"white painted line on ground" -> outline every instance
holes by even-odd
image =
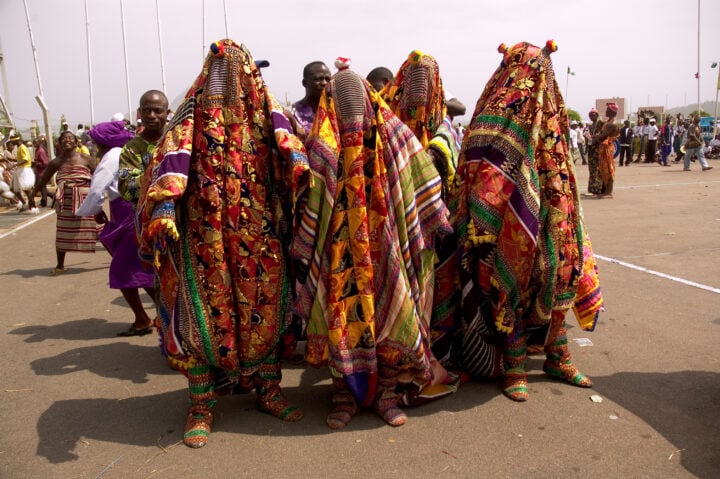
[[[672,186],[680,186],[697,185],[713,183],[720,183],[720,180],[714,180],[710,181],[704,180],[699,180],[691,182],[679,182],[667,183],[645,184],[634,185],[620,186],[615,186],[614,189],[628,190],[640,188],[652,188]]]
[[[595,254],[595,257],[599,259],[643,272],[681,283],[690,286],[716,293],[720,293],[720,288],[716,288],[680,278],[656,271],[652,270],[636,265],[612,258],[610,258]]]
[[[24,223],[10,230],[6,233],[0,234],[0,239],[1,239],[13,234],[34,223],[41,220],[50,215],[55,214],[55,210],[51,210],[39,215],[31,220]]]

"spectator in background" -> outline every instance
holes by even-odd
[[[627,167],[632,163],[632,152],[633,132],[633,128],[630,127],[630,121],[625,119],[624,125],[620,130],[620,135],[619,137],[620,145],[619,166],[622,167],[624,162]]]
[[[393,72],[385,67],[381,66],[375,68],[369,72],[366,78],[368,82],[372,85],[375,90],[379,92],[383,89],[385,85],[392,81],[394,77]]]
[[[706,171],[712,169],[708,164],[705,158],[703,149],[704,145],[701,129],[699,125],[700,119],[699,115],[696,114],[687,130],[687,139],[685,144],[684,171],[690,171],[690,161],[696,154],[703,170],[701,171]]]
[[[571,158],[574,164],[577,162],[578,150],[578,137],[583,135],[579,135],[578,129],[578,125],[577,121],[573,120],[570,124],[570,129],[569,133],[570,145],[569,143]]]
[[[20,212],[24,207],[30,203],[30,192],[35,182],[35,176],[32,167],[32,157],[28,148],[23,142],[19,134],[15,134],[10,137],[6,147],[11,148],[15,158],[15,170],[12,177],[12,190],[20,202],[16,205]],[[27,194],[27,199],[23,196]]]
[[[673,128],[671,122],[671,117],[669,115],[665,117],[660,133],[661,157],[660,163],[664,166],[670,166],[668,163],[668,157],[672,150],[673,136]]]
[[[599,144],[595,141],[594,137],[599,134],[602,129],[603,121],[599,119],[599,112],[593,107],[589,113],[591,121],[586,133],[586,142],[588,146],[588,169],[589,173],[588,184],[588,193],[595,195],[603,194],[603,184],[598,167],[599,162],[598,149]]]
[[[585,134],[585,127],[582,121],[578,125],[578,131],[577,140],[578,150],[582,159],[582,165],[587,165],[587,156]]]
[[[683,158],[685,154],[684,145],[686,140],[687,126],[686,122],[679,113],[678,115],[674,135],[674,146],[673,144],[675,155],[676,155],[674,161],[676,163],[680,162]]]
[[[311,129],[315,118],[315,115],[322,92],[330,80],[331,74],[326,64],[321,61],[314,61],[304,66],[302,84],[305,88],[305,96],[292,105],[291,113],[297,123],[304,131],[297,131],[298,136],[304,141]]]
[[[35,152],[33,164],[33,170],[37,179],[41,178],[48,165],[48,158],[46,150],[46,142],[45,137],[40,137],[35,140]],[[47,207],[48,203],[47,201],[48,195],[47,185],[43,185],[40,190],[41,198],[40,207]]]
[[[646,138],[647,138],[646,143],[645,163],[650,163],[655,162],[655,159],[657,151],[657,142],[659,135],[659,130],[656,124],[655,118],[651,118],[648,123],[645,130]]]
[[[643,117],[639,117],[638,122],[635,128],[634,133],[634,137],[637,138],[637,156],[634,162],[640,162],[643,155],[645,151],[646,146],[647,134],[647,127],[649,124],[649,120]]]

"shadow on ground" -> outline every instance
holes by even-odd
[[[76,340],[87,341],[116,338],[119,340],[130,340],[134,338],[117,338],[117,333],[126,330],[132,322],[131,318],[125,323],[108,322],[107,320],[98,318],[88,318],[84,319],[69,321],[50,326],[42,325],[32,325],[20,327],[12,330],[9,334],[29,336],[25,339],[25,343],[36,343],[48,340]],[[155,337],[154,333],[151,337]]]
[[[94,440],[145,447],[167,446],[181,441],[187,405],[187,391],[183,389],[151,396],[133,397],[119,401],[112,399],[81,399],[57,401],[41,415],[37,425],[39,441],[37,453],[53,464],[78,460],[78,450]],[[308,387],[283,387],[284,394],[303,408],[306,417],[299,423],[285,423],[257,409],[254,393],[219,398],[215,410],[214,433],[245,434],[259,436],[308,436],[334,434],[325,424],[325,418],[331,403],[332,387],[329,383]],[[438,413],[443,410],[467,410],[479,405],[495,396],[498,392],[492,388],[469,384],[465,395],[456,395],[439,402],[407,410],[410,421],[414,416]],[[344,430],[349,432],[384,428],[385,424],[380,417],[369,411],[361,411]],[[312,371],[319,376],[309,381],[318,383],[324,373]]]
[[[54,277],[51,273],[54,267],[54,263],[48,267],[33,269],[20,269],[10,270],[0,274],[0,276],[15,276],[27,279],[38,277]],[[100,270],[107,270],[108,264],[101,267],[91,268],[80,268],[77,264],[70,267],[67,267],[64,273],[55,277],[59,278],[65,276],[73,276]]]
[[[603,377],[594,377],[596,392],[634,414],[660,434],[678,449],[682,466],[690,473],[699,477],[720,477],[720,415],[717,407],[720,394],[720,373],[697,371],[670,373],[620,373]],[[150,396],[132,397],[121,401],[110,399],[82,399],[58,401],[42,414],[37,425],[39,437],[38,454],[55,463],[77,460],[76,451],[84,442],[95,440],[148,447],[173,444],[181,440],[187,397],[185,389]],[[334,434],[324,423],[331,401],[332,389],[323,370],[307,370],[300,387],[284,387],[285,395],[304,409],[306,417],[299,423],[284,423],[257,410],[253,394],[220,398],[216,407],[214,431],[235,434],[294,436],[305,436]],[[443,400],[407,410],[409,418],[435,414],[444,411],[466,411],[483,405],[497,396],[500,392],[495,384],[473,383],[462,386],[460,392]],[[347,427],[346,431],[372,430],[385,427],[381,419],[372,413],[363,410]],[[78,362],[62,356],[33,363],[34,368],[43,367],[41,374],[55,361],[54,373],[62,375],[68,366]],[[144,379],[116,371],[92,369],[90,357],[78,367],[86,367],[104,376],[133,380]],[[701,404],[714,404],[715,410],[702,409]],[[128,350],[124,354],[133,354],[139,351],[127,344]],[[121,350],[102,354],[123,354]]]
[[[593,376],[594,390],[637,416],[653,428],[680,451],[681,463],[686,470],[697,477],[720,477],[720,401],[720,373],[701,371],[683,371],[670,373],[619,373],[604,377]],[[707,410],[707,404],[713,405],[713,409]]]
[[[152,346],[131,344],[127,342],[114,343],[80,348],[67,351],[55,356],[38,359],[29,363],[33,370],[38,376],[47,376],[62,375],[85,371],[107,378],[128,381],[139,384],[147,383],[151,375],[178,374],[167,367],[167,362],[162,358],[156,345]],[[112,357],[112,361],[107,360]]]

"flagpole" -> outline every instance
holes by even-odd
[[[718,128],[718,94],[720,91],[720,62],[713,62],[712,68],[718,67],[718,77],[716,87],[716,93],[715,108],[714,117],[713,140],[717,136]]]
[[[701,17],[700,8],[700,0],[698,0],[698,26],[697,30],[698,32],[697,55],[697,106],[698,116],[700,116],[701,107],[700,104],[700,21]]]
[[[131,94],[130,87],[130,83],[128,61],[127,47],[125,27],[124,11],[123,4],[123,0],[120,0],[121,22],[121,26],[123,43],[124,61],[125,65],[126,81],[127,97],[128,110],[127,112],[130,118],[132,109],[130,96]]]
[[[92,70],[91,53],[89,37],[89,21],[88,0],[85,0],[86,45],[87,56],[88,70],[89,97],[90,107],[90,123],[93,127],[95,123],[94,118],[93,86],[92,75]]]
[[[161,20],[159,6],[159,0],[156,0],[156,10],[158,33],[159,47],[160,59],[160,63],[162,83],[162,89],[163,93],[166,93],[166,80],[164,64],[164,57],[162,37],[161,24]]]
[[[575,71],[574,73],[568,65],[566,73],[566,86],[564,98],[566,106],[567,107],[569,99],[568,97],[569,87],[569,76],[571,75],[575,76]]]

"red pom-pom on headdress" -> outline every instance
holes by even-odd
[[[351,59],[347,57],[339,57],[341,56],[337,57],[334,63],[335,67],[340,71],[345,70],[349,68],[351,64]]]
[[[499,53],[504,54],[507,52],[508,48],[508,47],[505,43],[501,43],[498,47],[497,49]]]
[[[555,42],[556,41],[551,39],[546,42],[544,50],[545,50],[546,54],[549,54],[554,52],[557,51],[558,47],[557,43]]]
[[[223,43],[219,41],[215,41],[217,42],[212,43],[210,47],[210,49],[214,56],[219,57],[221,57],[225,55],[225,49]]]

